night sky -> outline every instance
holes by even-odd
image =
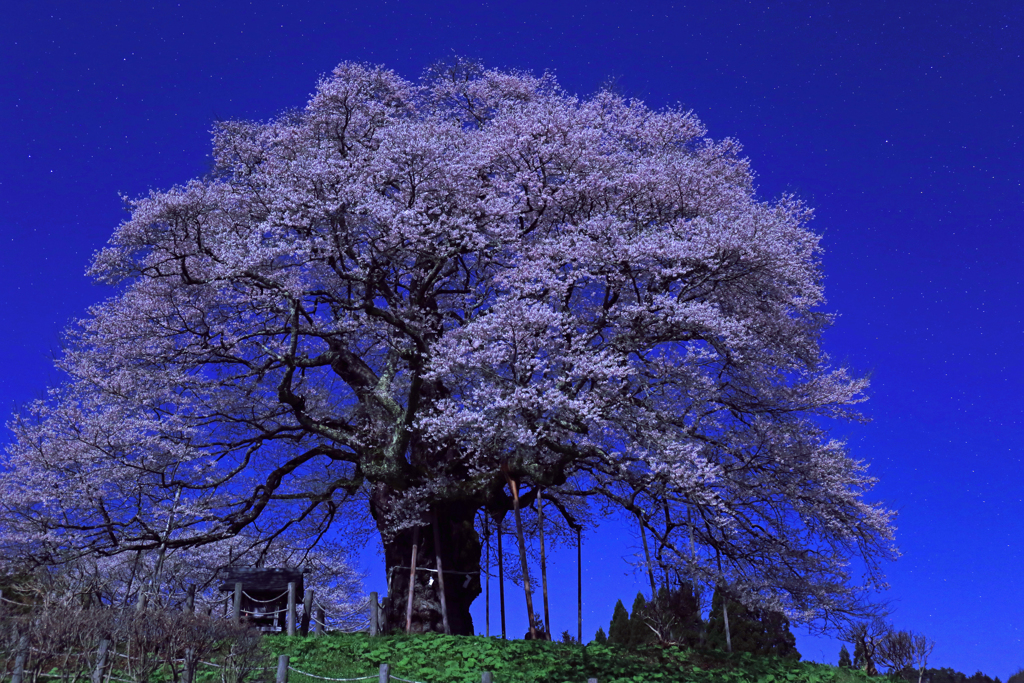
[[[16,2],[5,4],[0,39],[0,394],[4,415],[60,379],[51,364],[66,324],[112,292],[92,284],[82,272],[125,215],[122,200],[201,176],[208,170],[212,122],[235,118],[266,120],[286,109],[304,106],[319,77],[346,59],[382,64],[413,81],[430,63],[456,55],[482,60],[488,67],[554,72],[564,89],[586,97],[611,78],[620,91],[658,108],[679,102],[697,113],[713,138],[736,137],[751,161],[762,200],[793,192],[817,209],[811,227],[824,235],[827,310],[840,314],[824,345],[831,356],[872,377],[867,425],[836,425],[835,431],[880,480],[871,497],[898,510],[899,561],[887,567],[895,626],[924,632],[938,643],[930,664],[1006,678],[1024,664],[1024,393],[1021,223],[1024,113],[1024,2],[732,2],[677,3],[561,2],[473,3],[297,0],[286,4],[237,2]],[[585,539],[585,640],[610,619],[616,597],[628,605],[647,581],[628,566],[640,543],[625,526],[608,520]],[[552,630],[575,632],[575,551],[557,554]],[[805,659],[836,663],[839,642],[798,632],[798,646]],[[510,634],[520,638],[527,628],[521,593],[509,585]],[[384,590],[382,565],[371,549],[362,553],[369,590]],[[482,598],[475,607],[478,632],[484,631]],[[499,629],[494,599],[490,633]]]

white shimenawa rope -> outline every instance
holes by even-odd
[[[406,683],[420,683],[422,682],[414,681],[410,681],[412,680],[402,678],[391,674],[390,677],[391,678],[395,680],[402,681]]]
[[[288,669],[296,673],[312,678],[322,680],[338,682],[345,682],[378,679],[378,676],[368,676],[356,678],[333,678],[321,676],[302,671],[289,665]]]
[[[263,603],[267,603],[274,602],[288,595],[288,590],[274,598],[266,600],[260,600],[255,598],[244,591],[242,591],[242,595],[246,597],[250,600],[254,602]]]
[[[267,612],[263,612],[243,611],[239,612],[243,615],[254,616],[270,616],[278,614],[284,612],[288,612],[287,608],[283,608],[278,610]]]

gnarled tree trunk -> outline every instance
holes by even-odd
[[[443,501],[435,504],[439,529],[441,562],[445,573],[445,594],[450,630],[453,635],[475,635],[469,606],[481,592],[480,572],[481,543],[474,527],[474,516],[478,506],[464,501]],[[382,511],[389,509],[391,494],[385,485],[376,485],[371,500],[371,510],[381,532],[388,583],[388,598],[385,609],[386,624],[390,632],[403,632],[406,621],[406,598],[408,594],[410,557],[413,529],[407,529],[392,536],[384,533]],[[411,622],[411,633],[444,632],[436,564],[435,537],[431,528],[429,514],[424,514],[418,540],[417,564]]]

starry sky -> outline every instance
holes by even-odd
[[[429,63],[455,55],[482,60],[488,67],[554,72],[564,89],[585,97],[607,82],[656,108],[680,103],[696,112],[714,138],[738,138],[757,175],[758,195],[766,201],[793,192],[817,210],[812,227],[823,235],[827,309],[840,314],[824,345],[831,356],[872,377],[867,425],[836,425],[834,430],[880,481],[871,496],[898,510],[899,560],[887,567],[895,626],[924,632],[938,642],[930,664],[1006,678],[1024,664],[1024,392],[1021,215],[1024,208],[1024,4],[1010,1],[866,2],[635,2],[522,0],[516,3],[383,0],[248,2],[47,1],[6,4],[0,38],[0,397],[4,415],[61,379],[51,366],[63,327],[109,293],[82,275],[91,257],[125,216],[121,195],[132,197],[203,175],[209,167],[211,123],[236,118],[264,120],[305,103],[320,76],[345,59],[383,64],[414,81]],[[640,543],[628,525],[608,519],[584,540],[585,639],[608,623],[616,597],[629,605],[646,580],[628,566]],[[562,550],[554,555],[553,630],[575,629],[575,551]],[[835,639],[798,630],[798,646],[805,659],[835,663],[840,645]],[[384,590],[382,565],[371,548],[361,554],[368,590]],[[520,637],[527,624],[520,594],[510,587],[510,632]],[[482,598],[474,608],[478,631],[484,631]],[[498,629],[494,601],[490,633]]]

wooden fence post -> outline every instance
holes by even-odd
[[[278,664],[276,676],[276,683],[288,683],[289,665],[289,655],[283,654],[278,657]]]
[[[481,683],[493,683],[492,673],[488,671],[483,671],[481,679]]]
[[[197,663],[194,658],[194,649],[188,647],[185,651],[185,664],[183,673],[184,683],[195,683],[195,678],[197,666]]]
[[[96,665],[92,674],[92,683],[103,683],[103,676],[107,661],[108,649],[111,641],[104,639],[99,642],[99,648],[97,654]]]
[[[313,600],[313,589],[307,589],[304,591],[303,606],[303,615],[301,623],[301,633],[305,638],[309,633],[310,620]]]
[[[195,599],[196,589],[195,585],[190,585],[188,589],[185,602],[185,606],[184,610],[189,613],[195,613]]]
[[[236,582],[234,588],[233,623],[237,625],[240,623],[241,616],[242,582]]]
[[[325,612],[323,606],[317,606],[315,613],[315,623],[314,632],[317,636],[325,634]]]
[[[22,683],[23,679],[25,663],[28,650],[28,634],[22,634],[19,639],[17,652],[15,658],[14,669],[10,683]]]
[[[381,663],[379,671],[379,683],[390,683],[391,679],[390,670],[390,663]]]
[[[296,586],[295,582],[289,582],[287,593],[287,610],[286,614],[287,622],[287,636],[296,636]]]
[[[370,613],[369,634],[371,637],[379,635],[379,614],[378,610],[379,606],[377,592],[369,592],[370,602]]]
[[[588,679],[587,683],[598,683],[598,679],[596,678],[588,678]]]

